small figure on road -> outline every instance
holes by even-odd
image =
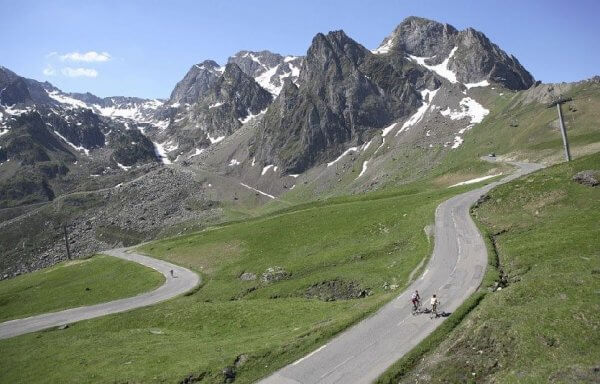
[[[417,289],[411,296],[411,300],[413,304],[413,309],[415,312],[418,308],[420,303],[420,296]]]
[[[172,277],[174,277],[174,272],[172,268],[170,271],[171,278]]]
[[[439,303],[439,301],[435,294],[433,294],[433,295],[430,302],[431,302],[432,311],[435,315],[437,318],[438,314],[437,310]]]

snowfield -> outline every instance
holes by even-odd
[[[448,57],[441,63],[437,65],[429,65],[424,62],[427,60],[432,58],[430,57],[420,57],[409,55],[409,58],[420,65],[436,73],[440,76],[446,79],[452,83],[457,83],[456,74],[448,68],[449,61],[454,55],[458,47],[454,47],[451,51]]]
[[[415,113],[405,122],[401,128],[396,134],[396,136],[402,132],[417,124],[422,120],[426,113],[429,109],[435,96],[439,89],[435,90],[430,90],[426,89],[421,91],[421,94],[423,99],[423,103]]]
[[[364,161],[362,165],[362,169],[360,173],[356,179],[360,178],[366,171],[367,170],[368,162],[370,161],[366,160],[368,161]]]
[[[462,108],[459,110],[452,110],[449,108],[440,112],[443,116],[448,117],[453,120],[459,120],[465,118],[470,118],[470,124],[477,124],[481,122],[489,112],[489,111],[476,101],[470,97],[466,97],[461,100],[459,104]]]

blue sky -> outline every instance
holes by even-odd
[[[100,96],[120,95],[165,98],[193,64],[209,58],[223,64],[229,56],[242,49],[255,50],[265,49],[284,54],[304,55],[315,33],[343,29],[353,38],[371,50],[406,17],[412,15],[426,17],[451,24],[460,30],[470,26],[483,32],[504,50],[515,55],[536,78],[546,82],[574,81],[600,74],[600,21],[600,0],[560,1],[555,0],[437,1],[414,0],[392,1],[326,0],[268,1],[171,1],[137,0],[105,1],[60,0],[56,1],[0,0],[0,64],[26,77],[49,81],[65,91],[89,91]]]

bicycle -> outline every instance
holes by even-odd
[[[426,314],[431,312],[431,310],[427,308],[423,308],[422,305],[421,301],[418,301],[418,303],[416,307],[415,308],[414,304],[411,312],[413,316],[415,316],[421,314]]]
[[[438,309],[441,303],[440,302],[438,298],[437,304],[432,305],[432,309],[430,311],[431,314],[430,319],[438,318],[438,317],[442,316],[442,313],[438,312]]]

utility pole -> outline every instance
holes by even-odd
[[[566,162],[571,161],[571,156],[569,147],[567,134],[562,114],[561,108],[561,104],[566,103],[564,102],[572,101],[572,98],[564,98],[561,96],[556,100],[546,106],[549,108],[556,106],[557,108],[559,119],[560,128],[562,137],[565,154]]]
[[[67,227],[66,223],[63,223],[63,229],[65,240],[65,242],[67,254],[68,259],[71,260],[71,256],[69,244],[67,229]]]

